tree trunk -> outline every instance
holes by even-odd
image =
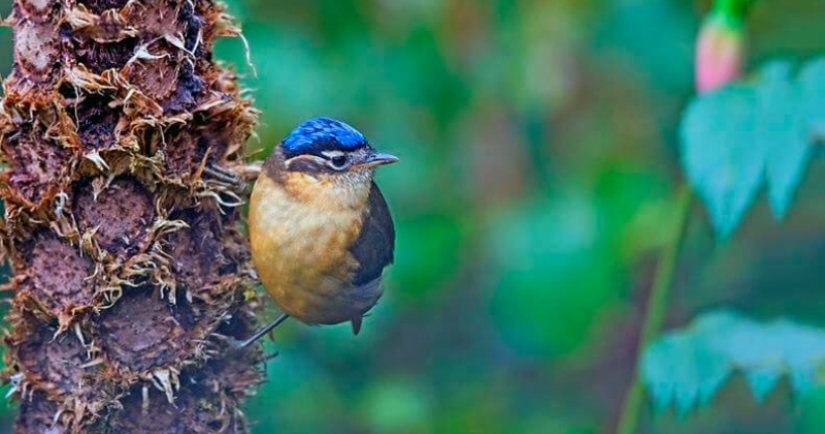
[[[211,59],[214,39],[239,34],[220,5],[210,0],[16,0],[9,23],[14,29],[15,69],[4,83],[5,96],[0,107],[0,149],[6,165],[0,183],[7,210],[1,236],[15,276],[9,287],[15,295],[8,319],[13,328],[7,335],[6,374],[21,405],[14,433],[202,433],[247,432],[239,405],[260,381],[260,348],[231,352],[224,337],[244,338],[256,328],[253,312],[259,302],[251,289],[255,279],[245,238],[239,231],[239,206],[245,198],[243,147],[258,117],[237,86],[236,77]]]

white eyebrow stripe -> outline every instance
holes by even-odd
[[[284,164],[287,169],[291,168],[292,164],[301,160],[313,160],[320,164],[326,164],[327,162],[326,160],[320,157],[314,155],[302,154],[304,155],[299,155],[285,160]]]
[[[325,156],[329,158],[344,156],[345,154],[344,152],[337,150],[332,150],[330,151],[322,151],[321,153]]]

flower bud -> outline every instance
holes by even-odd
[[[696,58],[696,87],[699,92],[704,92],[712,90],[738,77],[741,73],[744,53],[745,37],[741,20],[719,13],[714,13],[707,18],[703,24],[698,40]]]

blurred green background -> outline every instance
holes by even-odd
[[[251,75],[240,40],[221,40],[217,56],[235,65],[264,113],[258,139],[250,143],[261,158],[298,122],[318,114],[340,118],[362,129],[375,146],[400,155],[403,163],[383,170],[378,178],[393,211],[398,233],[396,264],[389,272],[385,295],[356,339],[347,326],[314,328],[287,322],[267,349],[281,354],[267,365],[268,381],[246,408],[257,433],[524,433],[579,434],[612,432],[632,370],[641,316],[659,251],[674,213],[673,193],[680,177],[675,150],[680,113],[692,94],[693,39],[709,1],[664,0],[232,0],[228,9],[242,24],[258,76]],[[821,262],[825,256],[824,163],[817,161],[802,189],[798,205],[784,225],[774,224],[763,198],[731,242],[715,243],[701,207],[696,207],[668,313],[668,326],[679,326],[709,307],[732,306],[760,319],[785,315],[813,324],[825,325],[825,297],[821,297]],[[648,412],[642,425],[644,433],[821,433],[825,424],[825,389],[794,400],[785,386],[757,406],[742,383],[736,381],[711,406],[685,418]],[[825,0],[762,0],[753,11],[749,66],[777,56],[804,59],[825,52]],[[11,54],[9,29],[1,30],[0,73],[8,72]],[[10,426],[11,408],[0,413],[0,432]],[[8,13],[10,0],[0,0],[0,16]]]

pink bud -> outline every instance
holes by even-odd
[[[699,92],[704,92],[712,90],[738,77],[741,73],[743,60],[745,39],[742,27],[720,16],[716,15],[708,18],[703,25],[698,39],[696,59],[696,87]]]

